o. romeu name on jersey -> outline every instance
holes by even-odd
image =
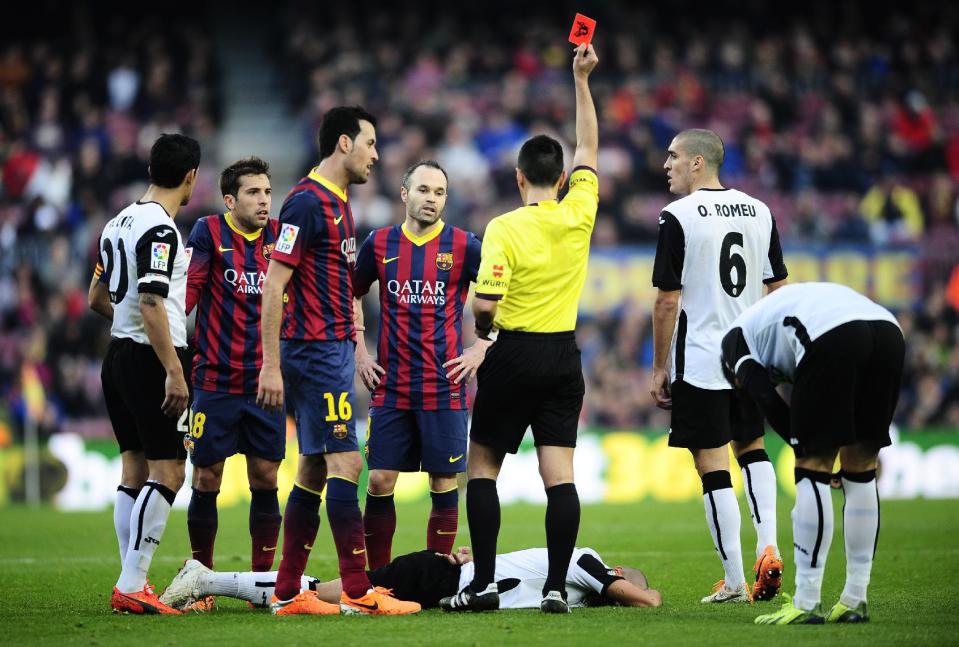
[[[195,388],[231,393],[255,393],[257,386],[257,377],[262,361],[260,326],[262,289],[269,260],[277,243],[279,228],[278,220],[269,220],[263,229],[247,234],[236,228],[230,212],[201,218],[193,228],[187,244],[192,251],[189,274],[186,308],[188,312],[197,307],[195,342],[197,350],[193,376]]]
[[[475,281],[480,261],[480,242],[474,235],[441,222],[437,229],[423,237],[412,235],[402,224],[373,231],[360,247],[354,279],[354,289],[357,297],[365,296],[373,282],[380,281],[380,323],[376,358],[386,372],[385,379],[372,393],[372,405],[424,410],[461,409],[468,407],[465,384],[455,385],[450,382],[442,365],[462,353],[462,315],[470,283]]]
[[[714,206],[714,212],[710,212],[708,208],[704,205],[698,205],[697,210],[701,217],[708,217],[718,215],[725,217],[757,217],[757,211],[755,205],[747,204],[728,204],[716,203]]]
[[[291,189],[281,208],[279,235],[273,253],[273,259],[295,268],[286,289],[285,300],[285,314],[280,338],[292,340],[338,341],[355,337],[352,313],[352,278],[357,256],[354,222],[346,192],[314,170]]]

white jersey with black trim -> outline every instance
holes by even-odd
[[[128,206],[106,224],[100,238],[99,255],[103,271],[99,280],[107,285],[114,308],[111,335],[116,338],[128,338],[143,344],[149,344],[139,306],[139,294],[152,293],[163,297],[173,345],[178,348],[185,348],[187,344],[185,305],[187,272],[189,265],[188,251],[183,246],[181,237],[171,218],[160,204],[155,202],[137,203]]]
[[[743,361],[752,358],[768,370],[776,381],[792,382],[797,367],[804,357],[807,345],[840,325],[854,321],[887,321],[899,326],[898,322],[891,312],[852,289],[838,284],[813,282],[783,286],[745,311],[732,322],[730,330],[740,329],[747,346],[731,344],[728,348],[724,347],[724,360],[735,373]]]
[[[775,221],[765,203],[735,189],[701,189],[666,206],[659,217],[659,235],[653,273],[653,286],[668,291],[681,290],[680,304],[671,347],[671,381],[681,380],[702,389],[719,390],[731,388],[721,371],[720,346],[723,335],[735,317],[764,296],[764,284],[784,280],[787,276]]]
[[[496,555],[494,579],[499,584],[500,609],[538,608],[543,597],[542,590],[548,571],[548,554],[546,548],[535,548]],[[567,601],[570,607],[586,607],[589,597],[604,596],[610,583],[622,579],[605,565],[596,551],[590,548],[576,548],[573,552],[566,577]],[[461,568],[458,590],[461,590],[473,580],[474,564],[470,561]]]

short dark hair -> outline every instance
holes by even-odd
[[[410,179],[412,174],[420,167],[426,167],[440,170],[443,174],[446,180],[448,188],[449,182],[448,175],[444,168],[436,161],[431,159],[418,161],[406,169],[402,178],[402,187],[408,191],[410,190]]]
[[[329,110],[323,117],[318,136],[319,154],[321,161],[334,153],[340,136],[345,134],[352,140],[360,133],[360,121],[364,120],[376,127],[376,119],[361,106],[339,106]]]
[[[524,143],[519,153],[518,160],[518,167],[523,173],[531,184],[535,186],[553,186],[561,176],[564,167],[563,150],[558,141],[546,135],[538,135],[531,138]]]
[[[222,171],[219,182],[221,193],[223,196],[230,195],[236,197],[240,187],[240,178],[247,175],[266,175],[269,179],[269,164],[260,158],[252,155],[251,157],[239,160],[231,164]]]
[[[694,156],[701,155],[709,167],[718,171],[722,166],[725,154],[724,143],[718,134],[713,131],[705,129],[688,129],[679,133],[676,138],[685,151]]]
[[[201,150],[198,142],[192,138],[181,134],[161,134],[151,148],[149,164],[149,174],[151,183],[157,186],[165,188],[176,188],[180,186],[188,172],[199,167],[201,156]]]

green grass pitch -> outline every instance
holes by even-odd
[[[255,645],[259,644],[392,645],[588,644],[593,645],[803,645],[959,645],[959,540],[959,502],[919,500],[883,502],[881,534],[870,594],[871,624],[859,626],[762,627],[751,624],[755,615],[778,608],[782,598],[749,606],[703,606],[698,601],[721,576],[700,505],[655,503],[584,506],[579,544],[595,547],[610,563],[641,566],[664,597],[664,607],[655,610],[610,608],[575,610],[569,617],[545,616],[537,611],[506,611],[476,615],[448,615],[436,610],[405,618],[274,618],[262,610],[249,610],[240,602],[225,599],[213,614],[179,617],[114,616],[109,609],[109,595],[119,569],[111,513],[73,514],[10,508],[0,510],[0,642],[5,644],[96,645]],[[250,561],[245,508],[221,510],[216,566],[223,570],[244,570]],[[500,551],[543,545],[543,508],[532,506],[504,508]],[[184,512],[174,512],[153,566],[152,581],[162,590],[189,551]],[[424,504],[399,507],[395,554],[421,548],[428,507]],[[824,605],[832,605],[841,590],[845,569],[841,535],[841,494],[834,494],[836,529],[824,587]],[[336,576],[336,562],[325,516],[307,572],[325,579]],[[786,591],[794,589],[788,500],[781,497],[779,513],[781,546],[786,559]],[[747,568],[752,564],[753,531],[747,513],[743,518],[742,537]],[[463,510],[459,544],[468,543]]]

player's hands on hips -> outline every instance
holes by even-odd
[[[574,51],[573,67],[574,75],[582,77],[588,77],[598,63],[598,58],[592,45],[579,44]]]
[[[257,405],[269,412],[281,412],[283,409],[283,384],[282,375],[279,367],[272,367],[264,365],[261,369],[258,382],[257,401]]]
[[[458,384],[465,380],[467,383],[472,380],[481,364],[483,363],[487,351],[493,342],[479,338],[474,345],[464,350],[463,354],[458,357],[443,364],[443,367],[448,369],[447,378]]]
[[[165,397],[160,410],[167,416],[173,418],[177,418],[182,414],[189,404],[189,391],[182,371],[178,371],[168,372],[165,380]]]
[[[671,409],[672,401],[669,389],[669,373],[664,369],[654,369],[650,382],[650,393],[654,399],[657,407],[668,410]]]
[[[381,380],[380,375],[385,375],[385,369],[380,366],[373,357],[367,354],[356,358],[356,371],[364,384],[368,390],[372,391],[380,384]]]

